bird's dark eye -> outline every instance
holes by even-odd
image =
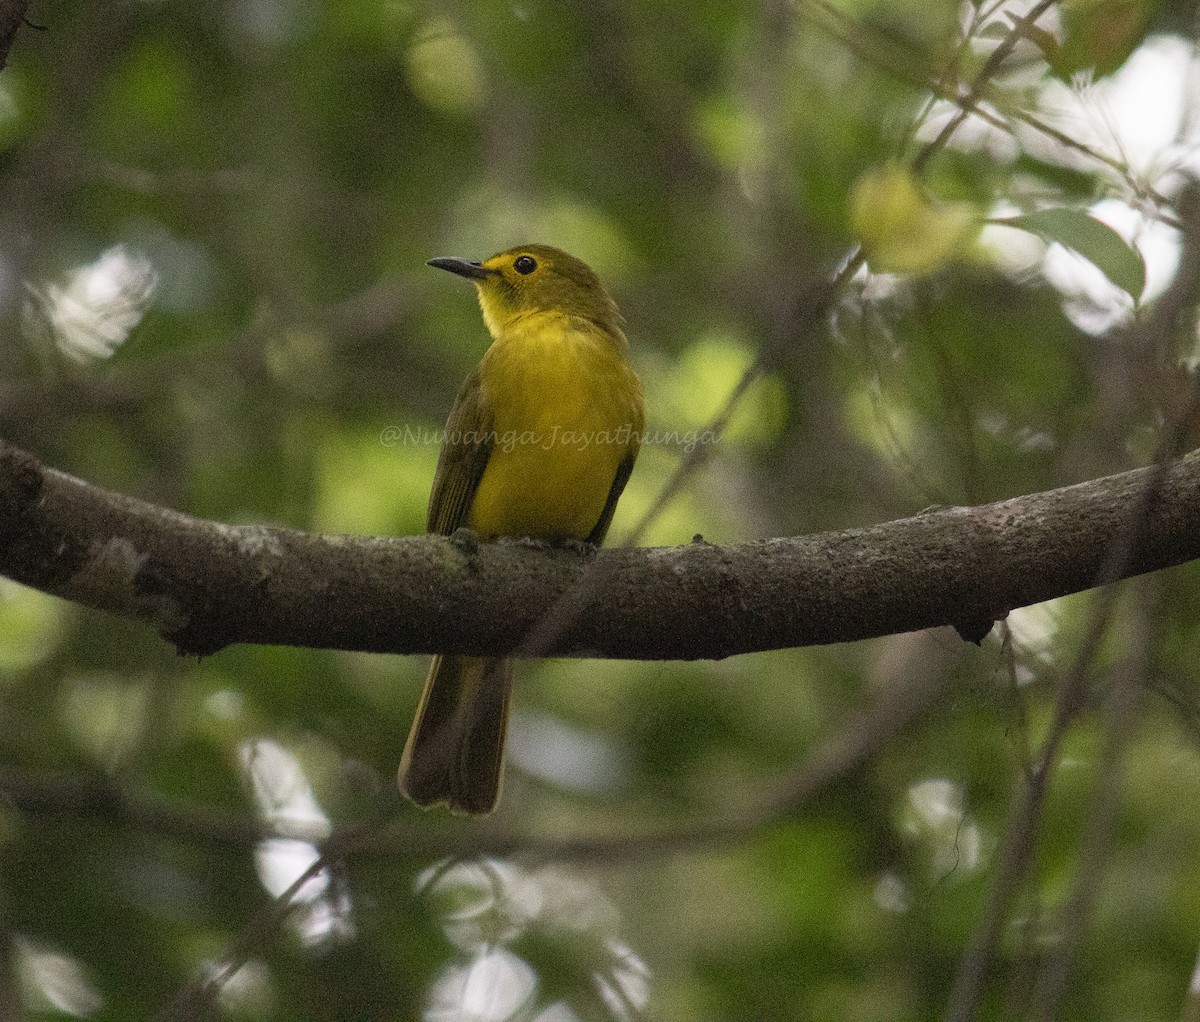
[[[512,267],[519,273],[523,275],[527,275],[533,272],[537,267],[537,263],[535,259],[527,255],[522,255],[515,260]]]

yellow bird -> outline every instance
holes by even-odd
[[[428,507],[427,531],[446,536],[465,525],[485,539],[506,536],[602,543],[637,456],[645,417],[640,382],[626,360],[627,343],[619,310],[588,265],[558,249],[543,245],[526,245],[501,252],[481,262],[452,258],[433,258],[428,264],[474,281],[491,344],[477,368],[464,381],[449,416]],[[399,789],[420,806],[443,804],[456,811],[482,815],[493,810],[499,797],[512,670],[509,660],[445,655],[433,659],[399,769]]]

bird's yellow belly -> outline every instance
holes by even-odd
[[[544,431],[530,431],[525,443],[519,442],[511,449],[495,448],[478,488],[468,521],[472,528],[484,535],[529,536],[548,539],[587,538],[601,517],[621,456],[615,445],[578,447],[553,438],[554,428]]]
[[[641,398],[638,383],[620,355],[583,337],[573,339],[556,330],[546,341],[535,335],[493,345],[486,357],[493,363],[483,372],[489,407],[500,410],[494,420],[493,447],[467,519],[471,528],[485,536],[508,535],[548,539],[587,538],[599,521],[621,462],[639,438],[641,427]]]

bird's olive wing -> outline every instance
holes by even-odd
[[[493,425],[491,417],[483,405],[479,372],[477,368],[464,381],[449,415],[430,498],[427,516],[427,531],[447,536],[466,523],[475,494],[488,462],[493,445]]]
[[[597,523],[587,538],[590,543],[597,545],[602,544],[610,525],[619,499],[631,474],[639,449],[636,444],[631,444],[625,456],[620,463],[611,485],[605,506]]]

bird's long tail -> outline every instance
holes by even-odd
[[[492,812],[499,798],[512,671],[511,660],[453,656],[434,657],[399,767],[398,782],[400,790],[421,807],[443,804],[456,811],[477,815]]]

